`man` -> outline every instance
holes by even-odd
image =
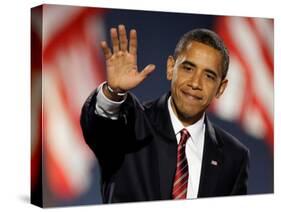
[[[171,81],[171,91],[154,101],[141,104],[135,96],[129,91],[141,83],[156,67],[151,64],[145,67],[142,71],[138,71],[137,64],[137,37],[136,30],[131,30],[129,43],[126,34],[125,26],[119,24],[118,29],[111,28],[112,51],[104,40],[101,44],[106,60],[107,81],[101,85],[92,93],[83,106],[81,118],[81,124],[85,140],[96,156],[101,168],[102,184],[102,195],[104,203],[193,198],[232,195],[246,194],[247,187],[249,152],[239,141],[223,130],[215,126],[209,121],[205,112],[212,100],[221,96],[225,90],[228,82],[226,78],[229,62],[228,52],[222,41],[214,32],[204,29],[197,29],[187,33],[181,38],[175,49],[174,56],[169,56],[167,60],[167,79]]]

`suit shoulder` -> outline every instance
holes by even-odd
[[[157,109],[155,108],[159,109],[164,107],[167,106],[167,102],[170,95],[170,93],[165,93],[159,97],[158,98],[146,101],[143,102],[143,106],[147,109]]]
[[[145,109],[149,109],[147,110],[154,108],[156,106],[157,100],[148,100],[150,101],[145,101],[142,103]]]
[[[249,154],[249,150],[242,142],[232,135],[223,129],[217,126],[214,126],[215,132],[216,132],[217,140],[218,138],[220,142],[222,142],[225,147],[226,148],[230,150],[230,152],[240,152],[248,155]]]

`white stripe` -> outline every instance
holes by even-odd
[[[177,150],[179,154],[178,153],[177,158],[183,157],[182,156],[182,154],[185,154],[185,145],[183,146],[178,148],[178,150]]]
[[[254,21],[260,36],[262,37],[263,41],[266,45],[264,46],[268,47],[269,51],[268,51],[271,55],[273,58],[274,44],[274,39],[272,39],[274,34],[274,30],[272,26],[271,19],[259,18],[255,18]]]
[[[54,154],[55,158],[59,163],[60,167],[68,178],[71,185],[74,190],[79,193],[85,191],[88,187],[90,182],[90,171],[93,157],[89,157],[90,153],[86,146],[82,145],[81,136],[77,134],[76,126],[71,121],[65,111],[61,100],[58,94],[58,88],[57,83],[54,79],[54,75],[55,73],[47,69],[44,73],[43,93],[44,109],[46,113],[46,119],[47,121],[44,134],[45,138],[44,143],[49,147],[51,152]]]
[[[256,137],[257,138],[264,138],[265,134],[266,136],[266,131],[265,124],[262,119],[260,112],[258,111],[256,107],[249,107],[245,113],[245,115],[243,118],[242,122],[245,130]]]
[[[188,173],[186,173],[183,175],[174,182],[174,186],[175,186],[186,176],[187,176]]]
[[[188,183],[188,178],[183,184],[182,182],[182,186],[181,184],[177,189],[172,192],[175,193],[181,188],[183,188],[181,187],[185,185],[186,187]],[[177,185],[174,184],[173,186],[175,187]]]
[[[93,80],[94,79],[93,72],[95,68],[91,64],[92,59],[85,45],[81,44],[80,45],[76,43],[72,45],[72,47],[60,52],[57,56],[54,69],[59,68],[55,71],[58,71],[62,74],[61,79],[65,84],[66,89],[69,99],[73,99],[73,103],[72,107],[73,107],[75,111],[80,111],[83,103],[89,94],[94,88],[98,86],[98,83]]]
[[[98,86],[104,79],[99,78],[100,73],[105,70],[98,70],[96,66],[92,62],[99,58],[93,58],[90,53],[90,49],[93,48],[91,43],[82,43],[78,39],[70,47],[63,49],[59,49],[58,53],[56,56],[56,60],[54,64],[58,67],[62,77],[61,79],[64,81],[69,99],[73,99],[73,107],[75,111],[80,111],[83,104],[85,100],[92,90]],[[100,31],[99,27],[103,24],[97,22],[100,19],[93,19],[96,21],[90,25],[86,25],[88,32],[93,34],[92,29],[93,27],[96,31]],[[92,37],[93,43],[97,43],[102,38],[98,37],[99,33],[97,33]],[[95,50],[98,55],[99,49],[95,49]]]
[[[56,35],[58,31],[62,29],[67,24],[73,20],[83,9],[83,7],[66,6],[56,5],[43,5],[43,13],[42,17],[44,21],[43,28],[43,33],[44,37],[43,48],[47,45],[48,45],[49,41]]]
[[[178,164],[177,162],[177,167],[178,167],[187,159],[186,158],[182,159]]]
[[[187,190],[187,188],[186,188],[181,192],[183,193],[181,193],[175,197],[175,199],[179,199]]]
[[[187,184],[183,183],[183,184],[179,186],[181,187],[179,187],[175,190],[173,191],[173,195],[175,195],[178,190],[184,186],[185,186],[185,190],[187,188]],[[179,196],[178,194],[177,196]]]
[[[182,169],[178,171],[182,171],[185,167],[188,167],[188,163],[186,163],[184,167],[180,168]]]
[[[268,113],[271,120],[273,120],[273,83],[272,78],[270,72],[265,64],[262,56],[258,46],[258,42],[255,36],[248,26],[246,21],[242,18],[236,17],[230,17],[229,20],[228,28],[233,36],[235,44],[240,51],[241,55],[247,62],[251,68],[253,81],[254,90],[261,101],[261,102],[265,107]]]
[[[187,162],[184,167],[179,170],[177,170],[177,173],[182,171],[185,167],[189,167],[188,166]]]

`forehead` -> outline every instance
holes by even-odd
[[[182,62],[187,60],[193,63],[197,66],[202,68],[203,69],[211,69],[219,73],[221,69],[222,59],[222,55],[219,50],[216,49],[206,44],[195,41],[190,41],[192,42],[188,42],[179,55],[177,59],[178,60],[179,58],[179,62],[182,61]]]

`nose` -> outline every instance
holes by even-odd
[[[200,73],[198,72],[194,72],[189,82],[189,86],[194,90],[201,90],[202,88],[202,77]]]

